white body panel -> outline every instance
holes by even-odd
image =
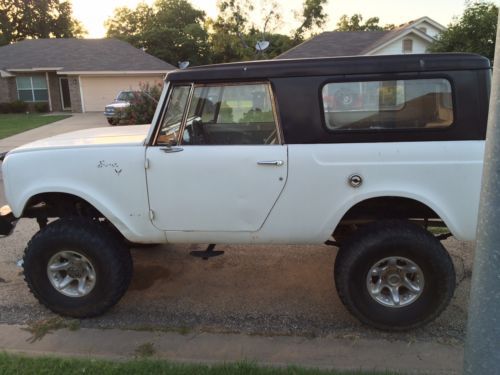
[[[163,230],[250,232],[256,231],[261,227],[279,196],[285,185],[287,173],[287,147],[279,145],[258,145],[256,146],[183,146],[181,152],[165,153],[161,147],[148,147],[147,156],[150,166],[147,173],[150,205],[155,214],[154,225]],[[269,162],[275,161],[282,165],[258,165],[259,161]]]
[[[114,224],[129,240],[136,242],[165,242],[164,233],[153,226],[149,218],[149,212],[144,163],[145,153],[144,139],[148,130],[148,126],[136,126],[86,130],[62,135],[35,142],[14,150],[9,153],[2,166],[4,178],[6,198],[16,216],[20,216],[28,200],[36,194],[56,192],[72,194],[89,202]]]
[[[421,142],[354,144],[288,145],[289,160],[288,177],[285,188],[261,230],[253,233],[168,232],[167,237],[170,242],[248,243],[322,243],[328,239],[345,213],[357,203],[370,198],[391,196],[412,198],[425,204],[436,212],[458,239],[471,240],[475,239],[484,147],[484,141],[447,142]],[[360,174],[364,180],[360,188],[351,188],[347,178],[354,173]]]
[[[419,142],[269,146],[192,146],[177,154],[164,154],[158,147],[147,150],[143,142],[149,127],[121,127],[78,132],[39,141],[12,151],[2,163],[7,200],[16,216],[20,216],[29,198],[39,193],[52,192],[68,193],[81,197],[93,205],[114,224],[129,240],[139,242],[261,243],[321,243],[327,240],[345,213],[357,203],[370,198],[388,196],[407,197],[422,202],[437,213],[457,238],[471,241],[475,237],[484,147],[484,141]],[[360,188],[351,188],[346,180],[354,172],[364,177]],[[257,166],[256,161],[269,159],[285,161],[282,167]],[[146,151],[151,159],[148,181],[145,168]],[[149,202],[156,215],[155,227],[150,219]],[[204,193],[195,197],[195,205],[189,206],[190,196],[200,191]],[[148,203],[148,185],[151,192]]]

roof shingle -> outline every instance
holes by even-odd
[[[327,57],[348,56],[359,55],[370,46],[374,44],[390,32],[388,31],[376,31],[368,32],[364,31],[350,32],[342,32],[334,31],[332,32],[325,32],[314,37],[308,40],[276,57],[278,59],[317,57]]]
[[[164,71],[176,69],[175,67],[134,47],[126,42],[115,39],[71,39],[41,39],[27,40],[0,47],[0,69],[13,69],[50,68],[62,68],[62,71]]]

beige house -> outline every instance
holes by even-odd
[[[428,48],[446,28],[442,25],[428,17],[423,17],[404,24],[393,30],[389,31],[329,32],[325,32],[318,35],[285,52],[276,58],[280,59],[297,58],[372,55],[413,54],[426,53]]]
[[[113,101],[117,94],[123,90],[134,90],[145,84],[153,85],[162,83],[166,73],[175,67],[132,46],[125,42],[114,39],[39,39],[35,40],[27,40],[6,46],[0,47],[0,103],[21,100],[31,104],[42,102],[48,103],[50,111],[63,111],[82,112],[103,111],[105,105]]]

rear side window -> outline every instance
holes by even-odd
[[[375,81],[343,82],[327,83],[322,90],[323,105],[326,127],[332,130],[361,130],[386,129],[446,128],[453,123],[453,115],[452,92],[450,83],[447,79],[438,78],[436,79],[422,79]]]

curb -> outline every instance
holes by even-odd
[[[65,357],[103,358],[117,360],[133,359],[136,355],[135,351],[141,345],[148,343],[152,344],[155,350],[154,359],[165,359],[169,361],[212,364],[228,362],[249,361],[259,365],[280,367],[294,365],[310,368],[345,370],[362,370],[393,371],[407,373],[458,374],[462,371],[463,353],[462,347],[429,342],[414,342],[360,339],[342,339],[330,337],[311,338],[282,336],[275,337],[255,336],[235,334],[192,333],[187,335],[170,332],[135,331],[114,329],[92,329],[84,328],[77,331],[61,330],[52,333],[33,343],[28,342],[31,334],[25,330],[26,326],[0,324],[0,349],[8,353],[22,353],[30,355],[45,355]]]

